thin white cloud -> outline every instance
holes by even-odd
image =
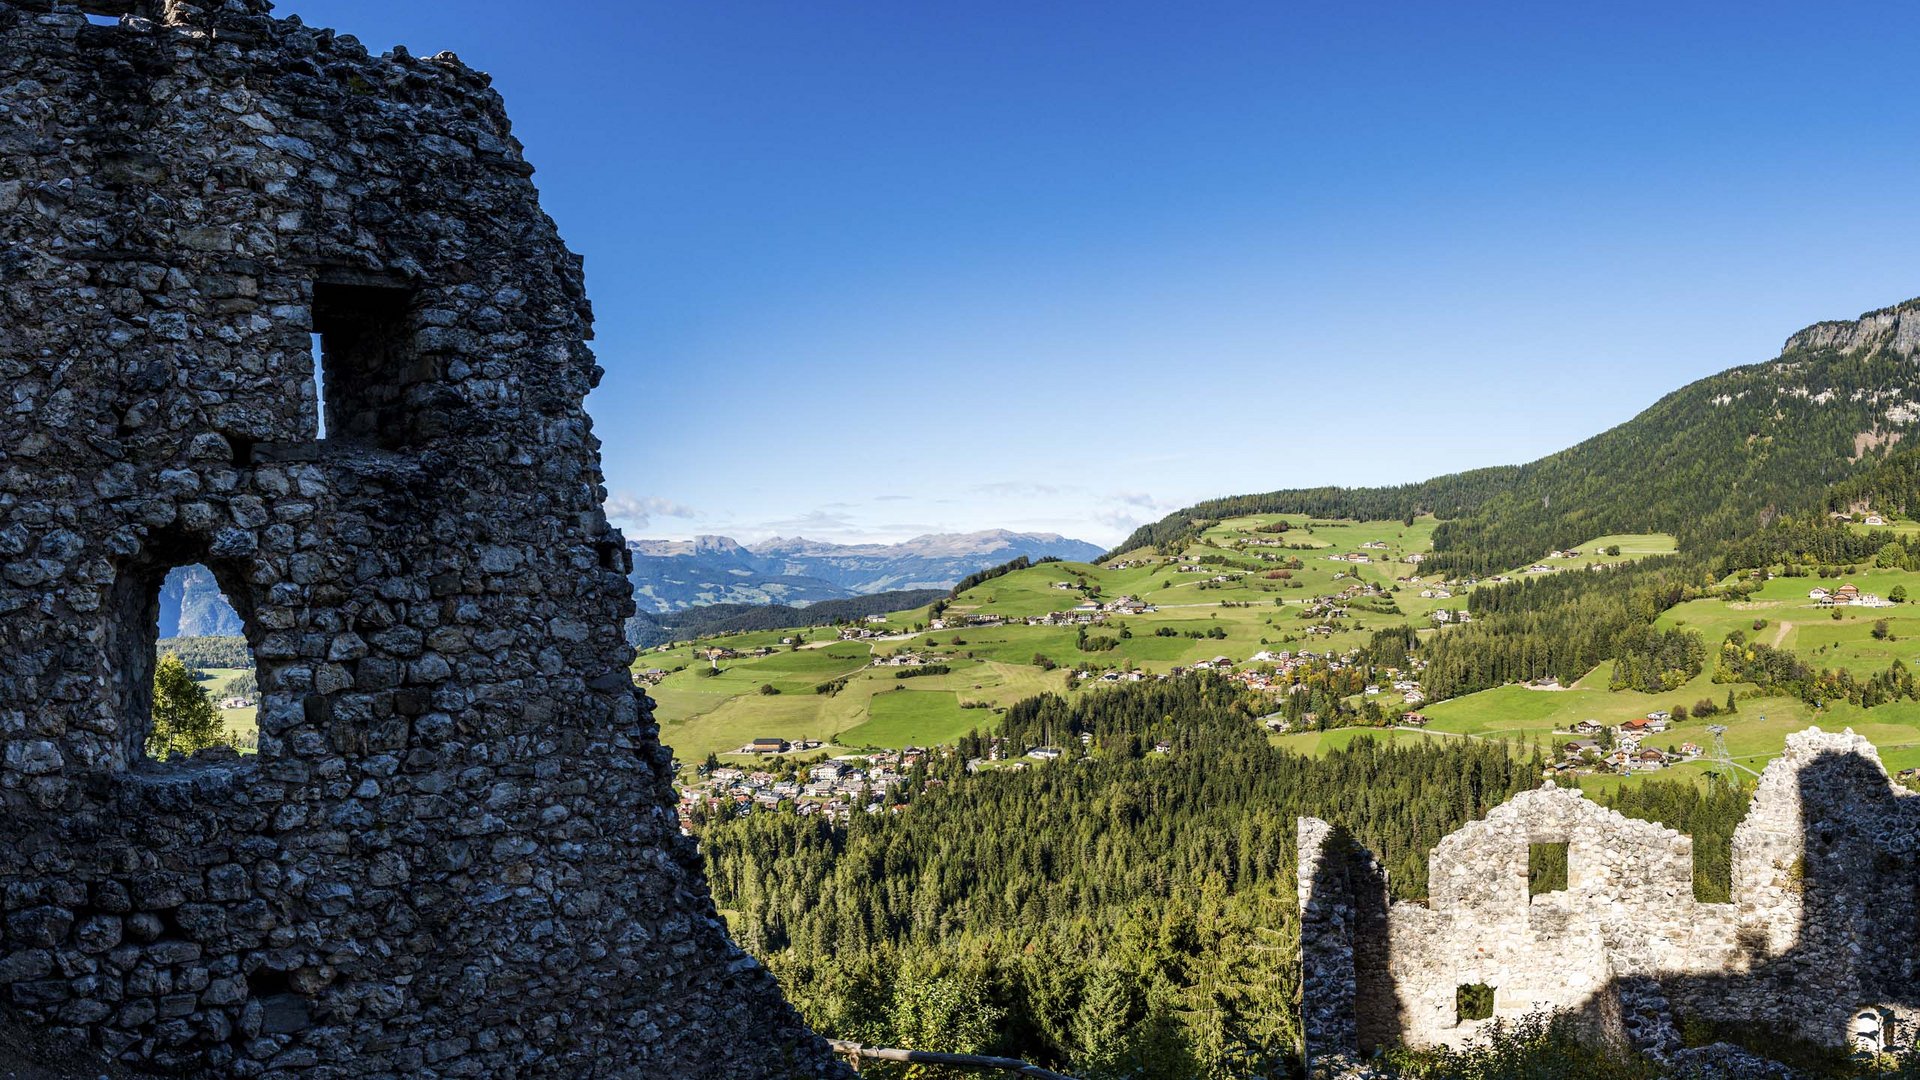
[[[782,534],[791,532],[802,535],[809,531],[819,534],[831,533],[840,534],[865,532],[856,528],[854,518],[849,514],[826,508],[821,508],[782,520],[763,522],[758,529]]]
[[[608,497],[604,505],[605,513],[610,520],[635,528],[645,528],[656,517],[690,519],[698,516],[698,512],[689,506],[659,496],[638,496],[625,492],[615,492]]]
[[[1073,487],[1026,481],[997,481],[972,485],[968,490],[974,494],[1003,497],[1052,497],[1070,493],[1079,490]]]

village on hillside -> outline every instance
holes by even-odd
[[[853,813],[898,811],[914,764],[948,754],[970,732],[991,740],[999,714],[1034,693],[1083,694],[1121,685],[1199,677],[1222,679],[1269,702],[1256,720],[1277,745],[1321,754],[1369,732],[1375,738],[1491,738],[1544,754],[1547,772],[1568,782],[1640,776],[1675,769],[1758,768],[1780,725],[1807,720],[1810,707],[1737,684],[1715,686],[1713,663],[1666,694],[1611,687],[1605,669],[1577,680],[1541,678],[1435,702],[1420,655],[1383,662],[1376,636],[1409,632],[1417,641],[1474,624],[1474,593],[1537,576],[1614,567],[1672,552],[1670,536],[1618,536],[1551,551],[1526,566],[1486,575],[1428,573],[1433,522],[1339,522],[1266,516],[1218,523],[1180,553],[1131,552],[1094,564],[1045,562],[996,575],[927,608],[861,617],[834,625],[737,634],[659,647],[642,656],[634,677],[657,702],[665,739],[680,754],[685,813],[792,810],[841,820]],[[1744,584],[1746,600],[1695,600],[1664,621],[1719,635],[1757,621],[1738,611],[1784,608],[1769,640],[1804,634],[1812,615],[1901,608],[1907,589],[1880,571],[1862,570],[1856,577],[1787,593],[1791,577]],[[969,769],[1026,768],[1073,756],[1065,748],[1001,745],[996,739]],[[1871,624],[1842,623],[1828,655],[1872,643]]]

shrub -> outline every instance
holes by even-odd
[[[149,756],[164,759],[177,755],[189,755],[216,745],[231,744],[224,731],[223,724],[207,690],[195,682],[190,671],[177,655],[168,653],[160,657],[155,672],[152,705],[152,727],[145,747]]]

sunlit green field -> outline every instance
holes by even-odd
[[[247,673],[244,669],[230,668],[209,668],[201,670],[209,677],[198,685],[207,690],[221,716],[224,729],[229,735],[248,738],[249,743],[257,728],[257,706],[241,709],[220,709],[219,702],[233,695],[230,687],[233,682]]]
[[[1179,555],[1126,554],[1146,564],[1121,570],[1085,563],[1048,563],[993,579],[956,597],[945,616],[993,615],[1016,621],[1004,626],[928,628],[928,609],[893,614],[885,629],[895,640],[838,643],[829,628],[798,632],[808,639],[796,652],[778,643],[794,630],[729,636],[723,643],[739,650],[772,645],[773,656],[720,661],[720,675],[705,676],[708,661],[687,645],[642,655],[637,666],[674,672],[649,692],[658,702],[663,738],[686,764],[765,736],[828,741],[834,750],[946,743],[970,729],[990,730],[1006,706],[1036,693],[1065,690],[1074,667],[1133,667],[1156,673],[1222,655],[1241,662],[1264,648],[1337,652],[1364,646],[1379,628],[1409,623],[1432,635],[1431,611],[1466,607],[1465,591],[1448,598],[1418,596],[1439,583],[1404,558],[1430,549],[1435,520],[1317,523],[1301,515],[1260,515],[1218,522]],[[1749,601],[1698,600],[1663,614],[1659,625],[1697,630],[1708,640],[1708,663],[1701,675],[1672,693],[1608,692],[1609,664],[1569,688],[1550,692],[1509,685],[1422,708],[1431,724],[1422,732],[1349,729],[1274,737],[1274,744],[1307,753],[1326,752],[1364,736],[1389,739],[1495,738],[1551,753],[1573,723],[1589,718],[1608,725],[1706,699],[1723,706],[1730,689],[1738,696],[1738,713],[1679,724],[1650,743],[1666,749],[1689,741],[1711,749],[1708,723],[1726,724],[1729,753],[1737,764],[1756,771],[1781,750],[1786,735],[1816,723],[1831,729],[1850,726],[1877,743],[1890,770],[1920,765],[1920,703],[1899,703],[1867,711],[1843,704],[1822,707],[1712,682],[1714,652],[1729,631],[1799,651],[1810,663],[1870,673],[1898,659],[1920,668],[1920,606],[1843,610],[1838,621],[1806,597],[1813,586],[1836,587],[1840,579],[1776,578]],[[1159,610],[1086,628],[1090,642],[1113,641],[1108,650],[1082,651],[1078,627],[1027,626],[1017,620],[1127,595],[1139,597]],[[1592,538],[1575,559],[1546,562],[1567,568],[1671,554],[1674,538],[1656,533]],[[1385,588],[1399,614],[1381,614],[1352,604],[1348,620],[1302,618],[1306,602],[1357,583]],[[869,662],[901,650],[946,657],[951,674],[900,680]],[[1884,596],[1900,583],[1920,597],[1920,574],[1870,569],[1843,579]],[[1646,775],[1702,778],[1712,762],[1695,762]],[[1369,563],[1335,562],[1326,556],[1365,551]],[[845,678],[837,695],[815,694],[815,686]],[[1279,534],[1256,531],[1284,517],[1291,529]],[[1590,776],[1582,784],[1602,789],[1622,779]],[[1888,620],[1889,637],[1872,636],[1878,619]],[[1317,624],[1336,628],[1331,636],[1307,634]],[[1283,559],[1302,564],[1279,578]],[[1036,665],[1041,656],[1058,666],[1049,673]],[[1256,540],[1278,541],[1296,548],[1253,545]]]

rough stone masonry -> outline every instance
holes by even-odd
[[[371,55],[352,38],[272,16],[267,0],[0,0],[0,561],[0,997],[14,1015],[82,1037],[107,1054],[151,1071],[263,1077],[743,1077],[835,1074],[829,1049],[800,1023],[767,973],[730,943],[670,810],[669,757],[629,676],[627,554],[600,510],[604,490],[583,399],[597,380],[580,262],[556,236],[490,81],[452,56]],[[168,569],[193,562],[210,567],[243,618],[262,684],[258,756],[209,751],[186,763],[146,761],[157,591]],[[312,334],[320,336],[325,392],[316,391]]]
[[[1388,903],[1387,878],[1376,860],[1336,827],[1309,817],[1299,822],[1299,889],[1302,915],[1303,1029],[1310,1064],[1331,1063],[1393,1043],[1463,1046],[1498,1021],[1551,1010],[1573,1014],[1601,1036],[1677,1064],[1681,1051],[1678,1019],[1688,1016],[1748,1030],[1763,1029],[1825,1045],[1887,1049],[1920,1044],[1920,797],[1893,783],[1867,739],[1813,729],[1789,736],[1784,754],[1768,766],[1732,843],[1732,902],[1696,902],[1692,840],[1670,829],[1598,807],[1575,790],[1550,787],[1523,793],[1440,841],[1431,856],[1428,901]],[[1566,887],[1530,896],[1528,855],[1537,844],[1565,844]],[[1469,1014],[1464,986],[1491,990],[1491,1016]]]

